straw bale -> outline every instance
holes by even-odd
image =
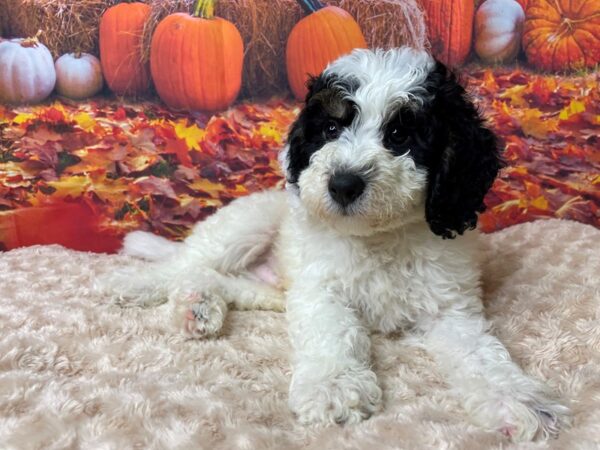
[[[41,31],[39,38],[41,42],[47,46],[55,58],[67,52],[86,52],[98,55],[98,31],[99,19],[106,8],[117,2],[117,0],[4,0],[7,4],[6,11],[9,21],[10,34],[14,37],[31,37]]]

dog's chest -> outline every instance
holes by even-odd
[[[421,252],[415,242],[409,243],[403,236],[377,241],[370,241],[347,238],[321,236],[294,240],[294,245],[285,247],[289,252],[286,258],[291,282],[306,285],[316,282],[336,300],[357,311],[369,328],[385,332],[391,332],[412,325],[421,313],[429,309],[420,299],[424,296],[426,271],[424,268],[430,264],[426,252]]]
[[[381,245],[350,249],[347,254],[346,264],[338,269],[336,274],[337,284],[340,290],[340,298],[357,311],[370,328],[385,332],[391,332],[412,325],[422,310],[417,298],[421,295],[420,288],[423,284],[416,267],[425,263],[420,258],[416,259],[410,248],[400,242],[391,241]]]

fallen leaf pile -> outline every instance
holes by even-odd
[[[569,77],[535,74],[517,70],[470,70],[466,81],[493,129],[501,138],[505,147],[504,156],[508,164],[486,198],[488,209],[480,218],[480,227],[488,233],[510,225],[546,217],[555,217],[580,221],[600,227],[600,73]]]
[[[0,214],[0,240],[5,248],[28,244],[57,242],[78,249],[88,249],[90,240],[102,241],[94,246],[94,250],[114,251],[119,246],[119,238],[127,231],[142,228],[173,238],[182,238],[191,226],[234,198],[277,185],[281,178],[278,171],[277,154],[283,143],[287,129],[298,112],[297,105],[280,100],[257,104],[242,103],[220,115],[189,115],[170,112],[155,103],[125,104],[102,100],[89,103],[69,104],[58,102],[46,106],[12,109],[0,108],[0,209],[9,211]],[[70,228],[54,226],[58,218],[75,214],[74,223]],[[34,214],[31,207],[44,212]]]
[[[218,115],[174,113],[155,103],[124,103],[109,99],[99,99],[86,103],[55,102],[41,106],[16,108],[0,107],[0,249],[39,243],[60,243],[76,249],[99,251],[116,251],[124,232],[141,228],[175,239],[184,237],[192,225],[233,199],[281,183],[277,155],[289,126],[299,112],[299,104],[281,98],[259,103],[241,103]],[[485,201],[490,208],[481,217],[481,228],[487,232],[541,217],[562,217],[600,226],[600,159],[598,137],[600,129],[600,98],[597,74],[566,78],[515,71],[491,70],[472,67],[465,80],[494,129],[504,141],[508,164]]]

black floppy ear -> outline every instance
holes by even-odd
[[[485,209],[483,200],[503,164],[496,136],[487,128],[482,117],[462,86],[457,81],[456,77],[442,64],[438,62],[434,70],[429,74],[426,85],[431,97],[431,115],[436,128],[434,139],[439,157],[430,169],[426,206],[426,220],[434,233],[445,238],[452,238],[468,229],[474,229],[477,223],[477,214]]]

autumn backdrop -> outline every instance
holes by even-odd
[[[246,2],[231,0],[153,0],[144,3],[107,0],[0,0],[0,95],[0,249],[43,243],[60,243],[80,250],[115,251],[125,231],[142,228],[176,239],[184,237],[192,225],[236,197],[281,183],[275,155],[284,143],[286,130],[299,111],[307,73],[318,73],[328,61],[356,47],[388,47],[402,45],[431,49],[436,56],[459,72],[504,145],[508,163],[486,200],[489,209],[481,216],[481,230],[491,232],[516,223],[547,217],[560,217],[600,226],[600,101],[598,64],[600,60],[600,0],[489,0],[474,3],[464,0],[342,0],[338,1],[288,0]]]

